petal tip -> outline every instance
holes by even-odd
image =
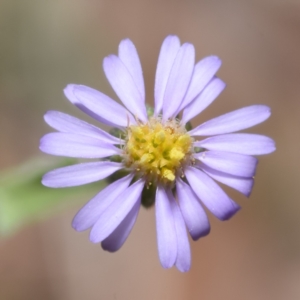
[[[191,236],[194,242],[195,241],[196,241],[203,237],[207,236],[210,232],[211,230],[210,226],[207,228],[195,235],[196,234],[191,234]]]
[[[104,56],[103,62],[103,66],[104,68],[107,67],[107,64],[111,63],[111,62],[117,58],[118,58],[115,54],[111,54],[109,55],[105,57]]]
[[[221,66],[222,62],[222,60],[216,55],[209,55],[211,56],[207,56],[207,60],[208,59],[214,63],[215,63]]]
[[[75,84],[68,84],[63,90],[63,92],[65,96],[70,102],[74,104],[78,102],[78,101],[75,95],[74,94],[74,90],[77,85]]]
[[[178,36],[174,35],[170,34],[172,35],[168,35],[164,40],[164,42],[172,40],[180,43],[180,40]]]
[[[249,191],[244,193],[244,195],[248,198],[249,198],[252,192],[252,187],[250,191],[249,189]]]
[[[223,222],[224,221],[228,220],[236,214],[241,208],[239,205],[234,202],[233,203],[233,208],[225,214],[220,218]]]
[[[266,105],[260,105],[262,110],[265,110],[266,114],[265,120],[266,120],[270,117],[271,113],[271,107],[270,107]]]
[[[123,46],[124,45],[129,44],[134,46],[133,42],[128,38],[125,38],[124,40],[123,38],[119,44],[119,48]]]
[[[73,219],[71,224],[72,228],[78,232],[83,231],[79,229],[81,228],[80,227],[78,221],[75,219],[77,217],[74,217],[74,219]]]
[[[168,261],[160,261],[161,265],[164,269],[168,269],[173,267],[175,262],[172,262],[172,263]]]
[[[60,188],[64,186],[61,186],[55,181],[50,180],[52,179],[51,176],[52,178],[51,173],[54,171],[51,171],[45,174],[44,175],[41,180],[41,182],[45,187],[54,188]]]
[[[48,139],[46,134],[45,136],[44,136],[40,139],[39,148],[40,151],[47,154],[54,155],[50,150],[49,152],[49,147],[47,145],[47,141]]]
[[[54,114],[55,113],[57,112],[53,110],[49,110],[44,114],[44,118],[46,122],[46,118]]]
[[[186,264],[188,265],[180,266],[176,266],[179,271],[183,273],[185,273],[189,271],[191,267],[191,264]]]
[[[101,246],[103,250],[109,252],[110,253],[114,253],[118,251],[120,249],[109,248],[103,243],[101,243]]]
[[[274,140],[272,139],[270,139],[270,143],[269,150],[266,154],[269,154],[274,152],[275,150],[276,152],[276,144]]]
[[[75,86],[76,88],[76,84],[68,84],[63,90],[66,96],[68,96],[66,95],[74,89]]]
[[[94,243],[95,244],[100,242],[97,238],[93,233],[93,231],[91,231],[90,234],[89,238],[90,242]]]
[[[47,174],[45,174],[42,178],[41,183],[46,187],[48,187],[55,188],[55,187],[51,185],[48,181]]]

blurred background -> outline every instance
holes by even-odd
[[[78,234],[70,226],[74,213],[98,190],[70,194],[68,202],[53,211],[56,194],[48,194],[48,205],[53,200],[51,214],[45,205],[42,217],[33,217],[2,235],[0,242],[0,300],[21,300],[142,299],[231,299],[273,299],[300,299],[300,197],[299,186],[300,164],[299,154],[300,98],[300,0],[129,0],[125,1],[107,0],[68,0],[46,1],[30,0],[22,1],[0,0],[0,166],[2,175],[35,156],[41,156],[42,165],[52,159],[38,151],[39,137],[52,130],[43,122],[43,114],[48,110],[59,110],[92,121],[78,111],[64,98],[62,91],[68,82],[86,84],[116,98],[104,76],[102,69],[102,59],[110,53],[116,53],[120,40],[128,37],[135,43],[143,66],[148,102],[152,104],[155,68],[161,43],[168,34],[177,34],[182,41],[195,44],[197,59],[213,54],[218,55],[224,63],[218,74],[227,84],[227,88],[217,100],[195,120],[194,124],[241,107],[254,104],[266,104],[272,108],[272,117],[267,121],[249,131],[273,137],[277,144],[277,151],[271,155],[261,156],[253,192],[249,200],[230,189],[225,189],[242,207],[241,211],[229,221],[221,222],[210,216],[212,229],[210,235],[192,244],[192,266],[190,272],[183,274],[175,269],[165,270],[160,266],[157,253],[154,211],[142,209],[131,235],[121,250],[114,254],[102,251],[101,247],[88,241],[88,232]],[[34,201],[35,205],[44,205],[45,190],[40,190],[38,194],[19,194],[17,209],[27,212],[26,201]],[[0,192],[0,208],[4,222],[10,203],[2,204]],[[18,178],[22,181],[32,170],[31,165],[23,168]]]

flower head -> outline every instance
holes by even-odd
[[[220,182],[237,190],[248,197],[252,189],[257,160],[253,155],[268,154],[276,149],[273,140],[265,136],[245,133],[232,133],[251,127],[264,121],[270,116],[270,109],[264,105],[255,105],[236,110],[208,121],[191,130],[187,126],[189,121],[212,103],[225,87],[224,82],[215,76],[221,64],[220,59],[214,56],[207,57],[195,64],[195,53],[193,45],[186,43],[182,45],[176,36],[168,36],[164,41],[161,48],[155,78],[155,109],[148,114],[145,104],[145,92],[141,66],[137,52],[132,42],[127,39],[120,42],[118,55],[111,55],[105,58],[103,64],[105,75],[124,106],[121,105],[102,93],[86,86],[72,84],[67,86],[64,91],[67,98],[82,111],[102,123],[118,128],[118,135],[112,135],[92,125],[73,117],[57,111],[48,111],[45,116],[45,121],[58,132],[45,135],[41,140],[40,149],[48,154],[99,160],[60,168],[45,174],[42,181],[44,185],[55,188],[81,185],[104,179],[118,171],[123,170],[122,176],[110,184],[85,205],[77,214],[73,221],[73,227],[80,232],[91,227],[90,240],[95,243],[101,242],[103,249],[113,252],[122,246],[135,223],[144,193],[148,189],[156,191],[151,203],[155,203],[158,250],[160,261],[163,267],[170,268],[175,264],[180,271],[189,271],[191,261],[190,248],[186,227],[194,241],[210,232],[210,225],[202,204],[220,220],[227,220],[239,210],[240,206],[230,199],[216,182]]]

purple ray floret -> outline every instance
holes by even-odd
[[[265,121],[270,115],[270,108],[264,105],[254,105],[238,109],[205,122],[187,132],[186,124],[205,109],[220,95],[226,85],[216,74],[221,65],[221,60],[215,56],[209,56],[195,63],[195,50],[193,45],[189,43],[181,44],[178,36],[168,36],[163,42],[159,55],[155,78],[154,95],[155,106],[152,114],[147,113],[145,87],[141,65],[137,51],[133,43],[128,39],[121,41],[117,55],[113,54],[104,58],[103,69],[110,84],[123,105],[97,90],[82,85],[70,84],[63,91],[69,101],[83,112],[97,121],[117,129],[119,133],[114,135],[84,121],[58,111],[48,111],[44,117],[47,124],[58,131],[44,135],[39,143],[41,151],[54,155],[94,160],[53,170],[44,175],[42,182],[45,186],[56,188],[77,186],[105,179],[119,171],[123,171],[114,180],[82,207],[73,219],[72,225],[75,230],[80,231],[90,229],[90,240],[94,243],[100,243],[104,251],[115,252],[122,247],[136,222],[141,205],[145,205],[145,201],[149,189],[153,191],[150,203],[155,205],[158,254],[161,265],[166,269],[175,266],[183,273],[191,268],[191,252],[188,235],[195,241],[210,233],[210,223],[204,207],[216,217],[222,221],[230,219],[241,207],[227,195],[217,182],[224,184],[249,197],[253,187],[258,159],[252,155],[268,154],[275,151],[275,143],[271,138],[262,135],[237,132],[251,127]]]

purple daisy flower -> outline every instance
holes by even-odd
[[[102,123],[119,129],[120,135],[114,136],[92,125],[73,117],[57,111],[46,112],[45,121],[59,132],[47,134],[41,139],[40,148],[43,152],[54,155],[83,158],[98,159],[97,161],[82,163],[54,170],[44,175],[42,182],[45,186],[56,188],[76,186],[98,181],[108,177],[117,171],[124,170],[126,174],[109,185],[85,205],[76,215],[72,225],[78,232],[91,228],[90,239],[93,243],[101,243],[103,249],[113,252],[118,250],[126,240],[136,220],[141,204],[143,194],[148,188],[154,190],[158,251],[161,264],[165,269],[175,265],[181,271],[189,270],[191,262],[190,247],[186,227],[194,241],[210,232],[210,224],[202,204],[220,220],[226,220],[233,216],[240,208],[221,188],[215,181],[220,182],[237,190],[248,197],[252,189],[257,160],[253,155],[267,154],[276,150],[273,140],[265,136],[246,133],[232,133],[251,127],[264,121],[270,116],[270,108],[264,105],[255,105],[236,110],[208,121],[191,130],[187,129],[188,122],[212,103],[225,87],[225,83],[215,76],[221,65],[221,60],[215,56],[207,57],[195,64],[195,51],[193,45],[188,43],[181,44],[177,36],[168,36],[164,41],[161,48],[155,77],[155,107],[152,114],[147,113],[145,102],[145,91],[141,65],[135,46],[129,39],[121,41],[118,55],[111,55],[105,58],[103,64],[105,74],[112,87],[124,105],[122,106],[104,94],[89,87],[72,84],[68,85],[64,91],[67,98],[82,111]],[[113,161],[112,157],[120,159]]]

